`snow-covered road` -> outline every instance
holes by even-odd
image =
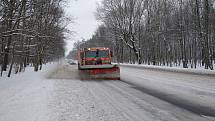
[[[58,65],[47,65],[42,72],[34,73],[28,69],[24,74],[16,75],[10,79],[0,78],[0,121],[215,121],[214,113],[215,109],[215,81],[214,77],[168,72],[157,71],[148,69],[140,69],[123,66],[121,69],[121,81],[108,81],[102,80],[92,81],[83,81],[79,79],[77,67],[75,66],[64,64]]]
[[[215,78],[214,76],[210,76],[191,74],[172,72],[157,70],[153,69],[153,70],[141,68],[133,68],[129,66],[122,66],[121,69],[121,81],[134,86],[137,90],[155,97],[161,100],[165,101],[178,107],[182,108],[191,112],[198,115],[205,116],[209,116],[214,117],[215,115]]]

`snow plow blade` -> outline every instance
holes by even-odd
[[[118,66],[119,65],[87,65],[85,66],[80,66],[79,69],[79,75],[82,80],[120,80],[120,70]]]

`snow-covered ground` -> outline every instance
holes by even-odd
[[[48,120],[47,113],[48,115],[47,107],[48,101],[47,101],[53,89],[53,85],[51,81],[46,79],[45,77],[49,70],[50,69],[54,69],[56,65],[57,64],[49,64],[44,67],[42,71],[37,72],[37,73],[33,71],[34,69],[30,67],[26,68],[26,70],[24,73],[20,73],[16,75],[12,75],[12,77],[10,78],[4,77],[0,77],[0,121],[43,121]]]
[[[215,76],[215,70],[212,70],[201,68],[200,67],[196,69],[189,68],[177,67],[160,66],[149,65],[145,65],[139,64],[141,65],[135,64],[122,64],[122,63],[119,65],[123,66],[137,68],[142,69],[140,68],[145,69],[158,70],[162,71],[177,72],[184,73],[188,73],[202,75],[206,75]]]
[[[0,121],[214,121],[215,119],[213,113],[215,105],[214,101],[215,99],[215,82],[214,77],[210,76],[196,75],[147,69],[128,67],[125,66],[121,67],[121,75],[122,81],[100,80],[80,80],[79,77],[76,65],[60,64],[49,64],[44,66],[43,70],[35,73],[32,68],[27,68],[25,72],[17,75],[13,75],[12,78],[0,78]]]
[[[147,67],[162,68],[170,68],[175,69],[173,68],[181,69],[179,68],[183,69],[187,69],[190,70],[188,69],[194,70],[192,69],[197,70],[211,70],[209,69],[205,69],[205,66],[202,66],[201,63],[198,63],[196,66],[196,68],[192,67],[194,68],[192,68],[190,63],[187,64],[188,68],[183,68],[183,66],[182,61],[180,65],[172,64],[171,66],[169,65],[153,65],[152,63],[148,64],[145,63],[139,64],[137,62],[135,63],[119,63],[117,64],[126,65],[135,65]],[[213,67],[215,67],[215,63],[213,62],[214,63]]]

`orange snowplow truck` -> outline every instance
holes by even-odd
[[[113,55],[112,56],[112,51],[108,48],[102,47],[99,47],[95,48],[87,48],[79,49],[78,52],[77,57],[78,55],[78,64],[79,74],[81,78],[86,80],[89,79],[102,79],[107,80],[105,79],[114,80],[119,80],[120,78],[120,70],[118,65],[114,64],[111,63]]]

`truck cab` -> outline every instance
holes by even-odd
[[[79,50],[79,64],[82,65],[96,65],[111,64],[112,52],[109,48],[101,47],[99,48],[84,48],[83,50]]]

